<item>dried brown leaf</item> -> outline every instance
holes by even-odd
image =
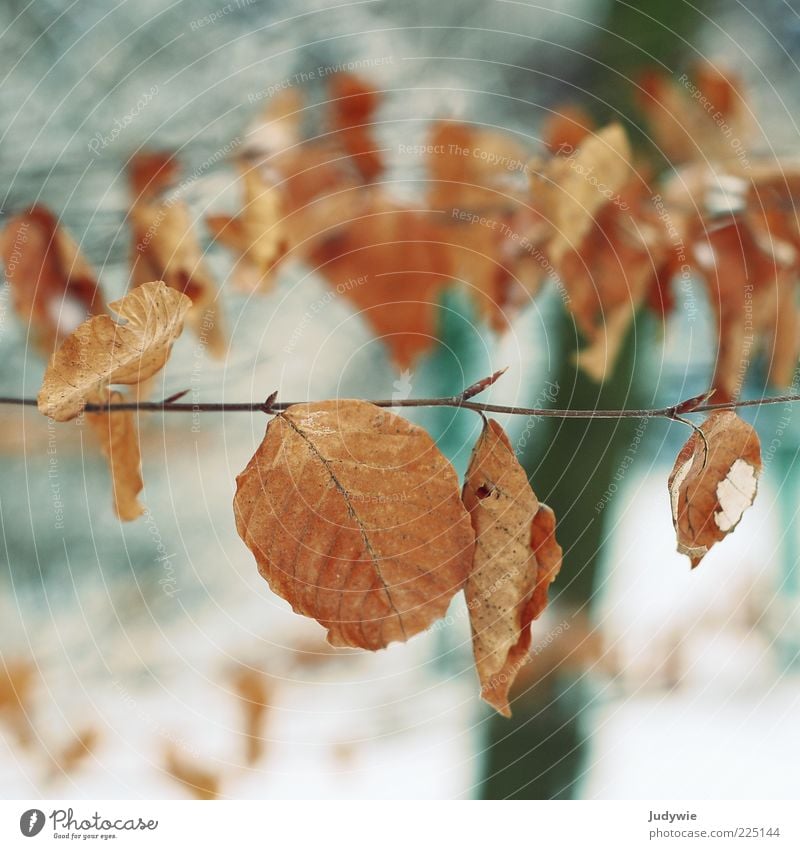
[[[404,641],[443,616],[453,595],[463,586],[471,562],[474,537],[469,518],[461,502],[455,472],[423,428],[363,401],[344,400],[295,405],[270,421],[265,438],[243,473],[238,476],[234,505],[238,532],[255,556],[259,570],[275,592],[292,604],[294,611],[317,619],[327,630],[331,644],[379,650],[393,641]]]
[[[505,433],[496,421],[488,420],[473,451],[462,495],[476,534],[475,558],[466,586],[466,596],[473,636],[473,646],[483,699],[505,716],[510,716],[508,693],[519,671],[528,661],[531,642],[531,622],[540,615],[547,603],[547,589],[558,573],[561,563],[561,550],[555,539],[555,518],[551,509],[539,502],[529,484],[526,473],[517,460]]]
[[[107,459],[111,473],[115,514],[123,521],[133,521],[145,511],[137,496],[144,486],[141,474],[141,460],[138,433],[133,410],[129,411],[86,413],[86,420],[97,440],[103,456]],[[121,403],[126,399],[124,395],[106,389],[103,393],[94,393],[89,399],[92,403],[109,404]]]
[[[190,298],[190,308],[186,315],[186,323],[204,346],[214,357],[222,357],[228,349],[216,284],[203,258],[203,253],[188,206],[182,201],[169,200],[162,202],[140,202],[133,205],[130,213],[134,237],[134,250],[132,256],[131,283],[135,287],[152,280],[162,280],[171,288]]]
[[[191,304],[189,298],[169,288],[161,281],[143,284],[108,306],[123,320],[119,323],[106,315],[96,316],[81,324],[66,340],[49,362],[37,400],[39,411],[58,421],[66,421],[78,415],[87,401],[87,397],[112,383],[134,385],[158,372],[168,359],[173,343],[182,331],[184,317]]]
[[[54,213],[38,204],[26,212],[12,217],[0,233],[0,252],[5,268],[6,278],[10,284],[14,307],[21,320],[28,326],[34,343],[41,351],[49,356],[53,350],[74,327],[76,307],[81,319],[87,315],[103,313],[104,307],[96,276],[74,241],[64,229],[60,227]]]
[[[695,431],[678,455],[668,483],[671,501],[673,521],[678,539],[678,551],[689,556],[694,569],[713,545],[722,539],[736,527],[744,512],[753,503],[762,466],[759,439],[754,429],[730,410],[713,411],[700,427],[702,435]]]
[[[611,124],[584,139],[570,156],[559,156],[552,158],[541,173],[532,173],[531,186],[536,207],[549,223],[552,231],[547,248],[548,256],[556,266],[566,252],[579,250],[594,221],[595,215],[608,204],[613,202],[631,178],[632,174],[631,164],[632,152],[624,129],[618,124]]]

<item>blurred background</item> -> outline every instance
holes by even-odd
[[[759,498],[733,537],[716,548],[694,574],[675,549],[666,479],[687,431],[667,422],[520,420],[506,422],[540,498],[556,510],[565,558],[551,607],[533,629],[534,657],[514,687],[513,720],[496,717],[478,698],[467,617],[458,602],[439,628],[375,655],[328,649],[318,624],[300,618],[270,592],[236,533],[231,506],[236,479],[263,436],[263,416],[140,417],[147,513],[135,523],[121,524],[111,511],[107,468],[78,424],[53,425],[33,410],[0,408],[0,651],[0,791],[5,797],[110,798],[796,798],[800,735],[794,720],[800,700],[799,464],[800,408],[776,404],[750,413],[767,451]],[[276,3],[269,0],[6,2],[0,6],[0,190],[4,217],[36,202],[52,207],[98,272],[109,301],[125,292],[129,277],[128,162],[141,149],[177,150],[188,182],[181,192],[194,218],[235,210],[238,198],[231,146],[247,145],[271,92],[302,76],[310,104],[324,104],[326,75],[353,69],[385,93],[377,120],[393,196],[413,204],[420,177],[403,146],[422,143],[431,118],[456,118],[506,132],[535,152],[541,127],[553,110],[574,102],[601,122],[617,117],[637,136],[639,123],[627,82],[652,67],[676,75],[700,57],[726,63],[743,77],[764,149],[791,157],[798,151],[800,4],[792,2],[712,2],[600,0]],[[638,315],[612,380],[599,387],[573,368],[576,329],[552,286],[525,307],[503,335],[491,333],[456,295],[446,301],[437,349],[400,371],[350,303],[329,292],[314,268],[299,262],[284,264],[274,291],[262,298],[229,287],[230,259],[212,244],[205,258],[221,286],[230,353],[217,362],[185,334],[155,393],[190,389],[202,400],[259,400],[277,388],[282,399],[448,395],[496,368],[511,366],[490,397],[495,402],[582,408],[662,406],[705,390],[713,367],[716,329],[698,287],[696,310],[677,308],[663,325],[645,313]],[[35,396],[45,366],[13,312],[7,282],[0,293],[0,394]],[[461,472],[478,424],[462,414],[418,412]],[[761,392],[765,376],[756,363],[748,389]]]

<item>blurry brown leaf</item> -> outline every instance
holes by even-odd
[[[466,586],[466,596],[473,636],[473,646],[483,699],[505,716],[511,716],[508,693],[521,667],[528,662],[531,642],[531,622],[541,614],[547,604],[547,589],[561,567],[561,549],[555,539],[555,518],[551,509],[540,504],[529,484],[526,473],[517,460],[505,433],[496,421],[488,420],[473,451],[462,495],[476,534],[475,558]]]
[[[100,737],[99,733],[96,728],[89,727],[76,734],[65,746],[51,753],[51,759],[50,776],[51,780],[58,776],[69,775],[76,771],[92,753],[96,747]]]
[[[108,462],[111,472],[115,514],[123,521],[133,521],[144,512],[144,508],[137,498],[143,487],[139,441],[134,411],[86,413],[86,420],[97,440],[101,451]],[[122,403],[126,398],[123,394],[106,390],[94,393],[87,399],[93,403],[106,404]]]
[[[267,676],[262,672],[246,666],[238,666],[233,674],[233,685],[240,702],[241,707],[246,745],[246,763],[250,766],[254,765],[264,753],[263,726],[271,700],[271,688]]]
[[[151,201],[175,182],[180,172],[180,165],[176,157],[168,151],[143,151],[136,154],[129,162],[129,177],[134,196],[133,204],[138,204],[146,200]]]
[[[541,136],[545,145],[552,154],[568,156],[595,130],[595,123],[589,114],[579,106],[568,104],[558,108],[544,121],[541,131]]]
[[[381,152],[372,127],[374,113],[379,104],[379,93],[370,87],[364,80],[353,74],[347,73],[338,73],[331,79],[329,91],[330,95],[331,121],[335,131],[335,139],[345,150],[351,158],[352,164],[363,180],[368,183],[374,181],[384,168]]]
[[[594,221],[596,213],[608,204],[616,202],[623,188],[633,176],[631,165],[632,154],[626,133],[620,124],[611,124],[584,139],[570,156],[558,156],[550,159],[541,173],[531,173],[531,188],[535,206],[549,223],[552,233],[548,241],[547,252],[553,264],[557,266],[565,252],[579,250]]]
[[[204,260],[203,253],[188,206],[184,201],[175,198],[161,199],[147,194],[135,196],[130,212],[134,246],[131,261],[131,279],[133,288],[151,280],[162,280],[171,288],[190,297],[191,307],[186,316],[186,323],[213,356],[222,357],[227,347],[216,285]],[[132,180],[137,180],[138,158],[132,163]]]
[[[652,137],[660,152],[674,165],[690,161],[724,160],[738,154],[740,148],[733,148],[732,141],[745,142],[751,135],[752,119],[746,102],[741,93],[741,85],[735,74],[704,61],[696,65],[690,74],[684,74],[674,80],[659,72],[649,72],[640,79],[639,104],[646,117]]]
[[[380,195],[374,194],[365,203],[359,216],[317,242],[310,254],[310,260],[327,280],[331,289],[346,298],[358,309],[377,337],[385,342],[396,366],[402,370],[410,367],[418,357],[432,349],[437,340],[441,298],[446,288],[461,283],[472,299],[480,316],[498,330],[507,327],[508,290],[519,259],[503,256],[504,235],[501,230],[475,223],[399,207]]]
[[[54,213],[38,204],[26,212],[12,217],[0,233],[0,251],[11,290],[14,308],[21,319],[28,327],[34,343],[44,353],[49,356],[65,336],[87,315],[103,313],[104,305],[96,277],[74,241],[59,225]]]
[[[109,306],[123,322],[119,323],[106,315],[95,316],[81,324],[66,340],[49,362],[37,400],[40,412],[58,421],[67,421],[80,413],[89,395],[113,383],[136,384],[158,372],[168,359],[173,343],[182,331],[184,317],[191,303],[187,297],[165,286],[162,281],[144,283]]]
[[[450,250],[441,238],[441,232],[431,215],[398,208],[379,198],[364,214],[316,245],[310,259],[329,282],[330,287],[352,302],[378,338],[385,342],[396,365],[401,369],[408,368],[418,356],[432,348],[436,340],[440,297],[445,287],[452,284]]]
[[[697,566],[710,548],[734,529],[755,498],[758,479],[762,466],[759,439],[754,429],[730,410],[712,412],[701,427],[705,440],[695,431],[678,455],[668,483],[674,524],[678,540],[678,551],[689,556],[693,568]]]
[[[189,792],[194,799],[206,801],[218,799],[220,794],[221,777],[219,773],[191,761],[178,751],[175,746],[168,746],[164,753],[164,769]]]
[[[0,716],[13,733],[20,746],[29,747],[35,739],[31,718],[33,690],[38,679],[38,671],[35,663],[29,660],[15,660],[13,661],[4,661],[0,667]]]
[[[405,641],[443,616],[453,595],[462,587],[472,559],[473,531],[460,499],[455,472],[423,428],[363,401],[341,400],[293,406],[270,421],[265,438],[243,473],[238,476],[234,505],[238,532],[256,557],[259,571],[276,593],[291,603],[294,611],[317,619],[327,630],[332,645],[379,649],[394,641]]]
[[[526,165],[531,153],[507,134],[450,120],[432,122],[427,139],[427,163],[429,175],[428,203],[431,208],[443,210],[450,217],[454,211],[469,211],[496,217],[499,211],[513,209],[516,203],[525,201]]]
[[[217,215],[208,217],[206,221],[215,238],[235,253],[237,258],[233,270],[233,280],[236,286],[245,291],[270,290],[274,282],[273,266],[284,252],[286,246],[282,223],[282,199],[278,188],[265,182],[255,168],[244,168],[241,179],[244,189],[244,204],[241,212],[235,217]]]
[[[729,217],[711,226],[697,225],[700,232],[691,245],[695,265],[706,283],[711,308],[716,318],[719,343],[715,372],[712,385],[718,392],[716,400],[725,401],[737,397],[761,339],[777,332],[779,293],[785,288],[791,293],[795,283],[793,275],[782,274],[775,258],[762,250],[746,221],[739,217]],[[790,327],[788,359],[796,365],[799,340],[793,339]],[[796,316],[797,308],[795,304],[792,310]]]

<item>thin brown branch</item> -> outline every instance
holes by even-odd
[[[718,403],[694,403],[697,399],[690,399],[668,407],[645,409],[572,409],[534,408],[485,403],[469,400],[497,380],[505,369],[481,380],[454,396],[422,399],[383,399],[367,401],[380,408],[405,408],[448,407],[473,410],[477,412],[538,417],[588,419],[655,418],[679,420],[682,414],[800,402],[800,395],[792,394]],[[173,398],[184,397],[185,391],[159,401],[138,401],[109,404],[86,404],[85,412],[107,412],[124,411],[213,413],[242,412],[276,414],[302,401],[276,401],[277,393],[273,392],[264,402],[218,402],[176,403]],[[0,396],[0,405],[37,406],[36,399]]]

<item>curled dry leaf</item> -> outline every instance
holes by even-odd
[[[88,314],[102,314],[104,305],[95,274],[68,233],[60,227],[54,213],[38,204],[26,212],[12,217],[0,233],[0,249],[16,312],[29,329],[34,342],[43,353],[50,355],[55,347]]]
[[[255,556],[260,572],[277,594],[289,601],[296,612],[317,619],[327,630],[330,644],[378,650],[393,641],[405,641],[444,615],[451,598],[463,585],[472,560],[474,534],[461,500],[455,471],[423,428],[361,400],[342,400],[293,406],[270,421],[265,438],[243,473],[238,476],[234,506],[238,532]]]
[[[207,223],[215,238],[235,253],[237,257],[233,272],[233,282],[240,288],[246,291],[269,290],[275,277],[270,274],[276,261],[283,255],[286,246],[282,225],[282,200],[279,188],[264,181],[256,168],[244,167],[241,180],[244,188],[244,207],[237,217],[216,215],[207,217]]]
[[[97,440],[101,451],[108,462],[111,472],[115,513],[122,521],[133,521],[144,512],[144,508],[137,498],[143,487],[139,441],[134,412],[130,411],[87,413],[86,420]],[[120,393],[106,389],[101,393],[96,393],[88,398],[92,403],[109,404],[122,403],[126,398]]]
[[[693,568],[697,566],[713,545],[733,530],[755,498],[758,478],[762,467],[759,439],[754,429],[731,411],[714,411],[700,427],[703,437],[695,431],[678,455],[668,483],[671,501],[673,521],[677,534],[679,552],[689,556]]]
[[[463,501],[469,511],[476,538],[474,563],[466,585],[466,596],[473,636],[473,646],[483,699],[505,716],[510,716],[508,693],[519,671],[528,661],[531,642],[531,624],[546,607],[548,587],[560,570],[562,551],[555,539],[555,518],[551,509],[539,502],[500,425],[495,420],[488,420],[473,451],[463,490]]]
[[[68,421],[79,414],[90,396],[112,383],[134,385],[158,372],[168,359],[173,343],[182,331],[184,317],[191,304],[189,298],[158,281],[142,284],[109,306],[123,322],[118,323],[106,315],[95,316],[79,326],[51,358],[37,399],[39,411],[57,421]]]

